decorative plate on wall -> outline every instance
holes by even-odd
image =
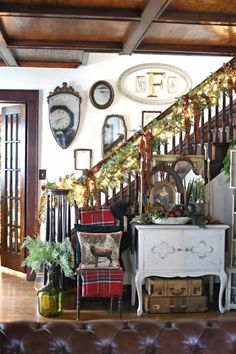
[[[52,133],[59,146],[65,149],[70,145],[75,137],[77,131],[79,126],[80,118],[80,108],[81,98],[78,92],[73,89],[72,86],[67,86],[67,82],[63,82],[61,87],[57,86],[53,92],[50,92],[48,98],[47,98],[49,106],[49,121]]]

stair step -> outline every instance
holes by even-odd
[[[225,135],[223,138],[223,129],[221,128],[219,128],[218,135],[218,142],[228,142],[230,139],[230,128],[228,125],[225,129]],[[216,141],[216,134],[214,129],[212,129],[212,140],[215,141]],[[232,128],[232,133],[234,137],[236,134],[236,128],[234,125]]]
[[[228,147],[229,147],[229,143],[224,142],[213,142],[212,145],[212,160],[214,161],[223,163],[223,161],[227,153]]]
[[[210,174],[211,180],[215,178],[222,170],[223,166],[223,161],[211,161],[210,170]]]

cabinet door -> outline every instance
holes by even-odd
[[[184,235],[184,243],[185,253],[186,269],[198,270],[209,270],[213,269],[218,272],[222,267],[222,263],[224,262],[224,243],[223,236],[220,230],[203,230],[205,229],[198,230],[193,230],[185,230]]]
[[[160,269],[165,270],[170,270],[178,268],[182,268],[183,258],[182,252],[183,248],[183,230],[174,230],[166,229],[162,230],[160,229],[158,230],[150,230],[145,233],[143,246],[144,248],[144,255],[143,259],[144,265],[144,269],[149,270],[156,270]]]

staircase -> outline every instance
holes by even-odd
[[[236,103],[235,99],[236,79],[236,61],[233,59],[181,98],[158,117],[135,134],[113,151],[79,179],[78,183],[82,185],[80,204],[87,205],[109,205],[118,199],[123,200],[132,206],[133,213],[138,214],[138,195],[140,188],[140,167],[142,163],[145,183],[148,184],[147,177],[147,172],[151,167],[151,157],[153,153],[163,154],[196,155],[203,155],[210,163],[210,178],[214,178],[222,169],[224,158],[228,148],[230,139],[234,136],[236,121]]]

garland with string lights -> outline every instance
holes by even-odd
[[[222,92],[229,96],[232,94],[232,90],[236,90],[236,68],[233,61],[223,65],[222,69],[213,74],[187,94],[179,98],[175,104],[166,110],[167,114],[161,114],[161,119],[156,118],[145,127],[134,134],[133,139],[120,145],[112,151],[107,160],[99,167],[84,171],[81,177],[76,179],[73,175],[59,178],[58,182],[52,183],[48,183],[42,187],[46,189],[51,188],[68,189],[71,205],[75,201],[77,205],[88,205],[97,202],[98,192],[102,191],[107,194],[109,188],[116,188],[120,183],[128,181],[129,177],[140,171],[140,157],[142,156],[145,163],[145,177],[147,184],[149,179],[148,175],[151,156],[151,147],[166,142],[172,134],[177,134],[181,129],[185,129],[185,138],[189,136],[191,126],[198,123],[198,115],[204,108],[218,105],[219,97]],[[43,220],[42,216],[45,212],[43,205],[45,202],[45,197],[43,194],[39,211],[39,219]]]

